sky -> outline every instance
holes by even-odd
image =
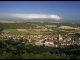
[[[80,2],[78,1],[0,1],[0,19],[26,19],[24,20],[38,18],[47,19],[62,20],[80,20]]]

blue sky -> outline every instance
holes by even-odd
[[[1,0],[0,5],[0,18],[6,18],[4,19],[11,18],[13,19],[14,17],[18,19],[19,18],[25,18],[23,19],[30,18],[52,18],[58,20],[80,20],[80,2],[78,1],[47,1],[49,2],[45,1],[10,1],[12,2],[8,1],[4,1],[2,2]]]

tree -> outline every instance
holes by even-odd
[[[75,57],[77,58],[75,59],[80,59],[80,55],[79,55]]]
[[[29,54],[30,53],[26,52],[22,54],[22,59],[29,59],[30,57],[29,58]]]
[[[75,57],[72,53],[70,56],[70,59],[75,59]]]
[[[62,53],[61,55],[60,53],[60,58],[62,59],[66,59],[67,58],[66,54]]]
[[[36,54],[35,57],[37,59],[38,59],[42,58],[40,54]]]
[[[36,54],[32,53],[30,53],[29,56],[30,59],[35,59]]]
[[[3,51],[2,58],[2,59],[6,59],[8,55],[9,54],[5,51]]]
[[[9,52],[7,55],[6,59],[15,59],[13,54],[11,53],[13,52]]]

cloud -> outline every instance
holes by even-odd
[[[15,18],[19,19],[17,18],[21,19],[19,18],[24,19],[29,19],[40,18],[51,19],[60,20],[62,18],[57,15],[53,15],[55,14],[51,15],[41,14],[21,14],[9,13],[3,13],[1,14],[0,15],[0,16],[4,17],[2,16],[7,17],[8,17],[12,18],[10,17]]]

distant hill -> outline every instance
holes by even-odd
[[[67,23],[76,23],[80,24],[80,20],[60,20],[48,19],[31,19],[23,20],[19,19],[21,20],[0,20],[0,23],[10,23],[23,22],[54,22]]]
[[[21,21],[9,20],[0,20],[0,23],[19,23]]]

